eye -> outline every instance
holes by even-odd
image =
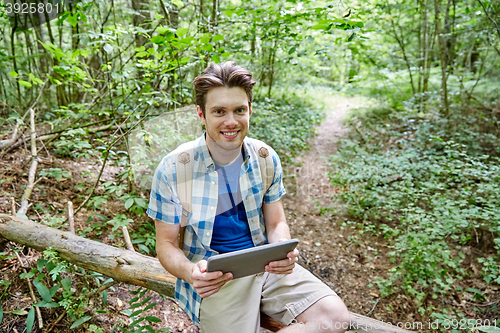
[[[241,108],[240,108],[235,111],[238,113],[244,113],[247,111],[245,109]]]
[[[224,113],[224,111],[220,109],[216,110],[213,112],[217,115],[220,115]]]

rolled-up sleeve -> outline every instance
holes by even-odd
[[[175,163],[169,163],[168,157],[165,157],[159,164],[155,171],[152,183],[148,208],[146,212],[149,217],[166,223],[177,224],[181,222],[182,206],[177,195],[175,183],[176,178],[175,169]]]
[[[281,163],[278,154],[273,150],[275,149],[270,148],[274,166],[274,174],[273,181],[269,188],[264,197],[264,203],[269,204],[277,201],[281,199],[286,192],[285,188],[283,184],[283,176]]]

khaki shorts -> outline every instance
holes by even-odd
[[[221,333],[225,332],[232,333],[236,332],[241,333],[258,333],[260,329],[260,310],[275,319],[280,321],[287,326],[300,314],[316,302],[324,297],[337,294],[303,267],[296,265],[292,273],[288,275],[281,275],[262,273],[229,281],[216,293],[202,300],[200,308],[200,327],[202,333]]]

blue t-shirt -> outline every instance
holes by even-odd
[[[216,216],[215,218],[211,243],[211,248],[220,253],[225,253],[249,248],[254,246],[252,240],[247,218],[239,187],[239,178],[243,157],[241,153],[240,156],[232,163],[226,166],[220,166],[215,163],[215,169],[218,173],[218,200]]]

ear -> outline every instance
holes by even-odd
[[[249,116],[251,116],[253,111],[252,109],[252,105],[253,104],[249,103]]]
[[[201,107],[198,104],[197,106],[197,114],[201,122],[206,126],[206,120],[203,114]]]

